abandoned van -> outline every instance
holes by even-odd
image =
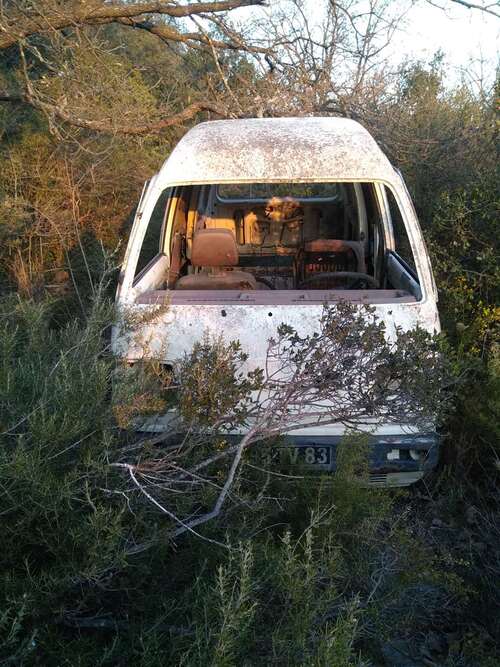
[[[169,304],[156,318],[144,326],[148,349],[126,336],[117,323],[113,333],[114,352],[133,363],[148,354],[164,355],[166,364],[181,357],[208,331],[239,342],[249,355],[249,366],[263,367],[268,342],[281,322],[288,323],[303,335],[314,333],[325,304],[343,301],[371,304],[389,332],[398,326],[407,331],[417,325],[431,333],[439,331],[436,290],[429,259],[409,193],[400,174],[393,167],[367,131],[359,124],[348,119],[311,117],[229,120],[206,122],[191,129],[177,145],[158,173],[146,183],[138,206],[117,290],[117,308],[141,312],[156,304]],[[409,485],[437,463],[438,437],[432,428],[420,433],[393,423],[379,425],[370,433],[371,483],[382,485]],[[286,434],[291,449],[307,448],[309,462],[323,470],[335,470],[335,449],[344,432],[339,425],[301,427]],[[162,428],[155,421],[148,428]]]

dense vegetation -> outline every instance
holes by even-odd
[[[0,312],[0,510],[2,533],[0,564],[0,660],[8,664],[81,665],[403,665],[496,666],[500,660],[500,599],[495,583],[500,577],[499,435],[500,358],[498,344],[498,131],[495,122],[499,91],[461,82],[450,88],[440,55],[430,63],[407,63],[390,76],[383,67],[345,83],[335,79],[335,57],[350,58],[344,31],[334,33],[341,47],[320,65],[309,61],[309,51],[281,44],[271,69],[264,72],[245,50],[191,49],[180,43],[168,48],[148,32],[113,24],[67,29],[61,37],[35,35],[2,51],[1,87],[20,86],[27,71],[42,101],[67,99],[70,109],[94,120],[113,118],[113,131],[97,131],[64,121],[50,110],[23,103],[0,106],[0,266],[2,293]],[[120,133],[118,117],[130,124],[157,116],[172,99],[174,112],[205,96],[227,110],[227,115],[337,113],[353,116],[368,127],[404,175],[413,196],[432,258],[440,299],[440,309],[454,364],[467,369],[465,381],[446,424],[443,457],[437,472],[409,491],[383,491],[354,484],[352,476],[366,474],[365,442],[345,441],[340,472],[335,478],[295,479],[266,475],[249,459],[234,492],[241,500],[202,531],[204,539],[187,533],[174,540],[165,540],[165,519],[111,463],[138,440],[127,428],[132,414],[160,407],[158,385],[168,394],[169,378],[136,378],[137,385],[123,385],[119,404],[111,400],[111,384],[118,374],[108,346],[113,280],[142,183],[159,165],[188,126],[207,116],[203,111],[160,132]],[[211,29],[212,40],[227,38],[226,24]],[[143,457],[154,457],[158,443],[146,443]]]

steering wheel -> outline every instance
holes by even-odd
[[[363,273],[347,271],[340,271],[336,272],[323,272],[315,273],[307,277],[298,285],[297,289],[303,289],[309,286],[313,283],[331,279],[346,279],[346,284],[343,289],[354,289],[379,288],[379,283],[375,278],[367,274]]]

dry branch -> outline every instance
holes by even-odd
[[[468,9],[477,10],[487,13],[496,17],[496,18],[500,18],[499,2],[496,2],[488,4],[480,4],[469,2],[466,0],[451,0],[449,1],[460,5]]]
[[[87,119],[67,111],[56,105],[42,100],[29,91],[22,94],[11,94],[7,92],[0,91],[0,101],[16,104],[25,104],[45,114],[51,120],[55,119],[68,123],[73,126],[88,130],[114,134],[133,135],[138,136],[157,133],[173,126],[179,126],[192,119],[200,112],[210,112],[221,117],[228,117],[228,112],[220,106],[209,102],[195,102],[178,112],[174,113],[167,109],[157,111],[158,115],[163,117],[158,120],[142,124],[123,124],[120,120],[106,119]]]
[[[223,405],[224,414],[214,415],[213,425],[196,421],[196,401],[222,406],[219,396],[205,396],[203,392],[216,392],[215,383],[208,388],[199,360],[211,366],[206,371],[213,373],[214,364],[209,341],[205,339],[177,369],[181,384],[181,413],[183,392],[189,395],[191,420],[188,428],[192,434],[175,452],[160,450],[149,462],[141,458],[138,463],[122,462],[113,465],[128,470],[133,482],[147,500],[175,523],[166,536],[172,539],[187,532],[199,534],[195,528],[219,517],[230,503],[238,505],[238,480],[245,451],[256,446],[266,447],[272,438],[297,429],[312,426],[341,425],[347,430],[369,433],[380,425],[394,423],[424,432],[434,427],[436,416],[452,396],[442,389],[451,377],[448,365],[439,352],[437,341],[420,329],[407,332],[397,329],[394,336],[389,336],[374,309],[368,306],[358,309],[351,304],[341,303],[334,308],[325,308],[317,332],[303,337],[286,324],[278,327],[276,338],[269,341],[265,368],[255,374],[250,382],[239,372],[246,357],[233,342],[224,351],[217,342],[213,348],[222,354],[232,378],[220,379],[219,391],[226,399],[229,392],[237,396],[230,410],[226,400]],[[236,444],[228,444],[222,449],[215,449],[209,444],[238,425],[245,431]],[[218,492],[208,508],[200,495],[209,485]],[[200,419],[205,419],[207,407],[199,405]],[[179,494],[183,499],[182,510],[175,504]],[[185,514],[186,500],[191,509]]]
[[[151,2],[115,3],[111,4],[102,0],[90,2],[64,3],[39,3],[37,9],[4,12],[0,21],[0,50],[6,49],[33,35],[55,32],[68,28],[89,25],[103,25],[150,14],[157,14],[174,18],[185,18],[189,16],[223,12],[246,6],[262,5],[264,0],[224,0],[213,2],[203,2],[181,5],[163,1]]]
[[[17,84],[0,91],[0,103],[26,105],[46,115],[55,134],[60,135],[59,127],[65,125],[97,132],[135,136],[155,134],[174,126],[181,126],[203,111],[223,117],[232,115],[217,102],[218,94],[212,102],[204,96],[198,101],[192,102],[190,97],[181,99],[167,108],[151,109],[146,116],[139,114],[137,119],[129,119],[122,112],[111,115],[109,109],[96,116],[95,108],[79,108],[78,91],[73,100],[57,82],[78,66],[81,57],[78,53],[74,63],[68,51],[74,54],[82,39],[88,45],[93,37],[81,32],[79,28],[115,24],[148,32],[170,47],[177,44],[185,45],[179,54],[191,49],[203,50],[210,54],[222,49],[267,55],[267,50],[247,43],[240,35],[222,30],[223,39],[214,39],[202,28],[196,32],[184,31],[182,24],[162,20],[162,16],[173,20],[199,17],[211,22],[216,16],[240,7],[263,5],[263,0],[230,0],[184,4],[173,2],[118,2],[110,3],[100,0],[70,3],[44,0],[27,9],[14,3],[0,13],[0,51],[16,45],[21,55],[22,65]],[[101,56],[96,61],[96,89],[102,73],[103,82],[102,87],[106,91],[106,56],[112,48],[103,51],[97,40],[95,50]],[[50,73],[49,78],[41,77],[24,53],[31,54],[37,64]],[[35,41],[41,37],[47,42],[43,55]]]

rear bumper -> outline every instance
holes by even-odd
[[[376,486],[407,486],[421,479],[425,473],[431,470],[437,465],[439,457],[440,436],[435,432],[423,433],[388,435],[376,435],[370,436],[368,441],[370,484]],[[320,465],[316,464],[307,467],[322,473],[333,472],[337,469],[337,450],[343,436],[292,436],[288,435],[284,441],[285,446],[305,448],[329,447],[331,451],[329,464]]]
[[[441,435],[433,431],[418,433],[387,434],[380,432],[368,436],[369,466],[369,483],[374,486],[408,486],[416,482],[438,464]],[[322,474],[334,473],[337,468],[337,448],[346,435],[338,434],[320,435],[286,434],[278,448],[330,448],[329,463],[325,465],[317,463],[311,466],[305,465],[308,470]],[[172,411],[160,417],[148,419],[137,429],[141,431],[157,432],[168,431],[170,422],[175,419],[176,413]],[[239,441],[241,434],[226,434],[225,439]],[[270,452],[263,452],[266,461]]]

